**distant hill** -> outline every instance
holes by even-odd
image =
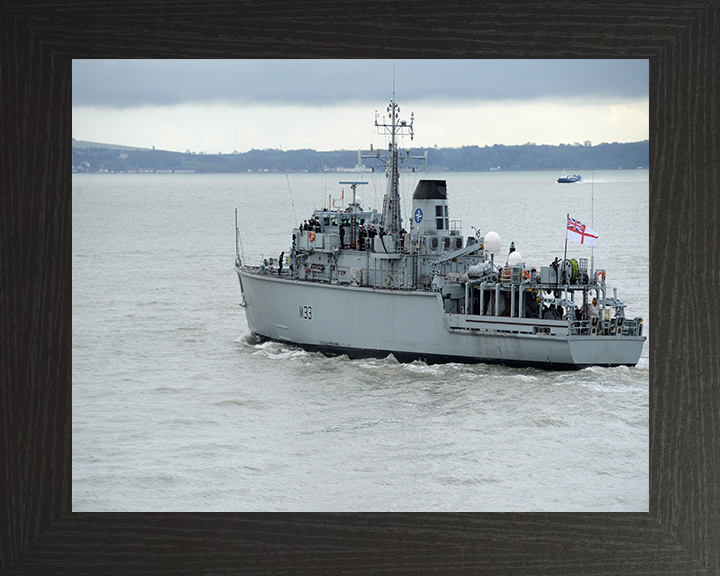
[[[72,138],[72,148],[81,148],[85,149],[90,148],[106,149],[119,150],[126,150],[130,151],[135,150],[149,150],[149,148],[145,148],[128,146],[117,145],[109,144],[78,140]]]
[[[358,160],[358,151],[346,150],[335,151],[255,149],[243,153],[225,154],[184,153],[152,149],[103,144],[73,140],[72,159],[73,172],[214,173],[281,172],[344,172],[354,170]],[[428,170],[436,172],[501,170],[506,171],[550,170],[584,173],[593,170],[649,168],[649,140],[629,143],[601,143],[593,146],[590,142],[552,146],[529,143],[522,145],[464,146],[460,148],[415,148],[410,150],[411,154],[421,156],[428,152]],[[364,150],[365,156],[373,153],[369,150]],[[374,161],[366,161],[366,165],[371,166]]]

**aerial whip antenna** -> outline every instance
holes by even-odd
[[[280,146],[282,162],[286,177],[291,200],[291,204],[293,211],[294,220],[297,225],[300,224],[296,217],[296,213],[290,185],[288,172],[285,164],[284,153],[282,146]]]
[[[594,230],[594,172],[594,168],[591,171],[591,229]],[[594,246],[591,246],[591,277],[594,277]]]

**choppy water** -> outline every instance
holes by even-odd
[[[636,368],[593,368],[570,374],[482,365],[399,363],[393,358],[360,360],[327,357],[278,343],[259,343],[248,331],[233,265],[235,248],[234,209],[238,209],[245,258],[277,255],[287,249],[291,225],[342,194],[338,181],[355,179],[358,175],[73,175],[73,511],[348,511],[648,511],[648,343]],[[643,316],[648,337],[648,172],[624,171],[583,174],[585,184],[556,185],[554,172],[425,175],[448,180],[451,219],[461,219],[466,237],[471,226],[500,233],[505,251],[511,239],[530,264],[540,266],[563,254],[565,213],[591,225],[601,235],[594,265],[608,268],[608,281],[629,308],[629,316]],[[363,205],[380,206],[385,176],[368,175],[372,184],[358,187]],[[419,174],[409,175],[402,191],[406,207]],[[591,258],[587,248],[570,244],[567,256]]]

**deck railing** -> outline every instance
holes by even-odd
[[[569,332],[571,335],[614,336],[618,335],[627,336],[642,336],[642,319],[638,318],[633,319],[629,319],[622,317],[614,317],[608,320],[602,320],[598,317],[594,317],[586,320],[577,320],[569,322]]]

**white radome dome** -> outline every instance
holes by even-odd
[[[501,245],[500,236],[496,232],[492,231],[485,234],[484,245],[484,250],[489,253],[495,255],[499,254]]]
[[[508,265],[513,266],[523,262],[523,260],[522,255],[517,251],[513,251],[515,252],[510,253],[508,259]]]

